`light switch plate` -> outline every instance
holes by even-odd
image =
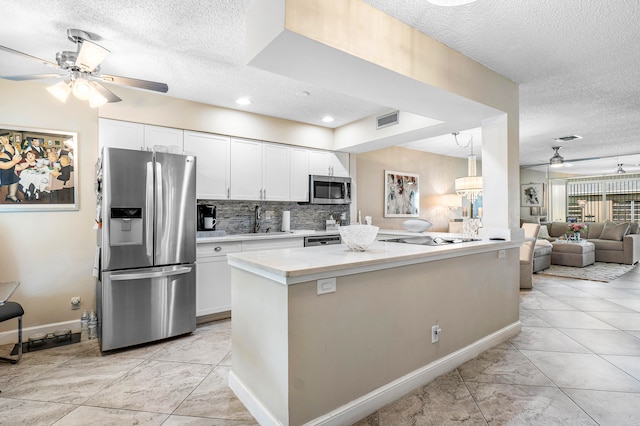
[[[317,280],[317,293],[318,295],[322,294],[331,293],[336,291],[336,279],[335,277],[333,278],[329,278]]]

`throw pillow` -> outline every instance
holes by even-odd
[[[638,234],[639,232],[639,226],[638,222],[631,222],[629,227],[628,234]]]
[[[536,240],[535,246],[538,247],[552,246],[551,242],[547,240],[543,239],[540,239]]]
[[[605,240],[621,241],[626,233],[629,227],[629,223],[617,223],[606,221],[600,239]]]
[[[550,237],[547,226],[545,225],[541,225],[538,235],[538,239],[544,239],[546,240],[550,238]]]

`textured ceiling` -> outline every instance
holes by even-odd
[[[529,1],[479,0],[472,4],[451,8],[434,6],[424,0],[362,0],[476,60],[520,85],[521,164],[528,165],[548,162],[557,137],[578,133],[583,139],[562,144],[561,153],[567,160],[609,156],[608,163],[624,162],[626,171],[632,171],[640,158],[626,158],[625,154],[640,153],[640,89],[639,78],[640,2],[632,0],[595,1],[545,0]],[[0,14],[4,22],[0,29],[0,44],[53,62],[57,51],[75,49],[66,37],[66,28],[78,28],[100,35],[99,43],[112,51],[101,67],[105,73],[164,82],[169,85],[168,95],[200,102],[244,110],[319,125],[322,116],[328,113],[337,119],[329,127],[336,127],[363,117],[388,111],[387,106],[374,104],[244,65],[245,13],[253,0],[183,0],[179,1],[79,0],[72,2],[64,0],[0,0]],[[49,72],[49,68],[18,56],[0,52],[0,75],[10,75]],[[419,142],[435,152],[464,157],[467,153],[456,147],[450,135],[440,140]],[[241,109],[233,101],[240,96],[250,96],[255,103]],[[311,93],[307,98],[296,95],[303,91]],[[481,143],[479,134],[474,140]]]

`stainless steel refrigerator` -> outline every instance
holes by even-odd
[[[195,173],[196,161],[194,156],[154,152],[104,148],[97,172],[98,209],[101,226],[98,239],[100,248],[100,274],[96,291],[96,307],[98,318],[98,335],[101,350],[105,351],[139,344],[192,332],[196,326],[196,284],[195,249],[196,227]]]

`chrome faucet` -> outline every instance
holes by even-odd
[[[254,217],[254,228],[253,232],[256,233],[259,231],[260,227],[261,212],[261,208],[259,206],[255,206]]]

